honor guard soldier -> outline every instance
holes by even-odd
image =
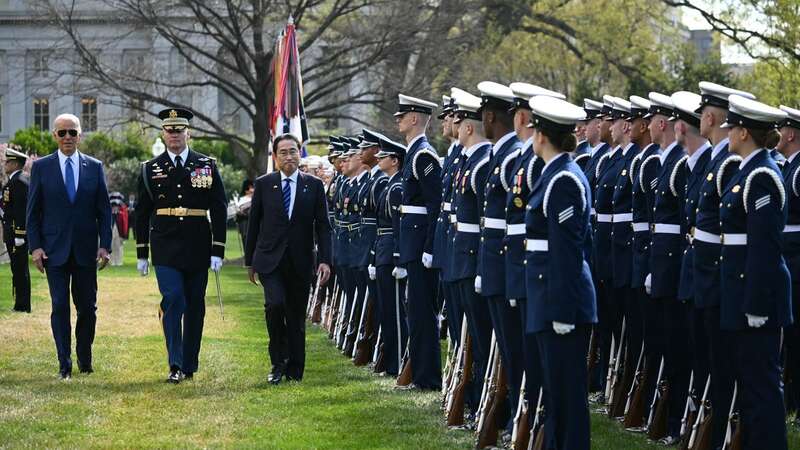
[[[399,266],[400,218],[400,209],[402,201],[402,169],[406,149],[403,145],[383,137],[379,140],[380,150],[376,156],[381,171],[385,174],[386,184],[377,195],[376,203],[377,211],[377,236],[375,244],[374,265],[376,274],[377,298],[379,303],[381,334],[386,374],[393,376],[399,375],[401,360],[404,355],[408,333],[405,308],[405,291],[407,271]]]
[[[440,269],[441,288],[445,302],[448,330],[451,342],[456,345],[460,345],[460,339],[463,314],[459,299],[457,284],[453,280],[451,268],[453,263],[452,242],[455,224],[450,221],[452,213],[452,201],[454,186],[454,176],[463,160],[462,155],[463,148],[458,140],[457,128],[453,123],[454,118],[455,104],[453,97],[445,95],[442,98],[442,112],[437,116],[442,122],[442,136],[451,142],[445,158],[442,170],[442,201],[440,215],[436,225],[436,232],[434,238],[433,266]]]
[[[672,176],[675,167],[685,154],[682,147],[675,139],[674,125],[670,120],[674,112],[671,97],[652,91],[649,95],[650,107],[646,115],[652,140],[662,149],[655,162],[652,155],[642,162],[638,180],[641,190],[651,189],[652,203],[648,208],[653,214],[649,216],[650,250],[647,254],[649,271],[643,283],[646,296],[642,299],[644,312],[644,360],[646,369],[642,389],[646,400],[644,406],[645,418],[650,416],[651,401],[658,383],[658,369],[664,356],[666,330],[663,318],[665,301],[675,302],[680,277],[682,249],[686,244],[681,224],[684,213],[684,198],[685,176],[679,179]],[[644,426],[640,431],[647,431]]]
[[[336,226],[335,228],[337,195],[344,177],[341,172],[341,161],[339,157],[342,153],[339,146],[339,136],[330,136],[328,150],[329,150],[328,159],[333,166],[334,172],[332,177],[326,188],[326,196],[329,221],[331,226],[333,246],[336,242]],[[334,291],[334,286],[342,282],[337,276],[338,272],[335,252],[332,250],[331,261],[331,280],[321,287],[320,298],[328,298],[332,296]]]
[[[586,113],[586,133],[587,141],[592,147],[590,151],[588,160],[581,158],[576,158],[575,161],[582,169],[588,180],[593,191],[594,191],[596,183],[596,170],[598,162],[611,148],[609,144],[610,136],[608,135],[610,123],[604,120],[606,114],[610,114],[610,107],[606,108],[604,103],[586,98],[584,101],[584,110]],[[594,210],[591,215],[594,216]]]
[[[219,273],[224,255],[226,236],[226,196],[215,160],[192,150],[188,146],[189,124],[194,114],[185,109],[169,108],[159,112],[167,151],[142,164],[138,182],[137,231],[137,268],[143,277],[149,270],[150,243],[152,246],[152,261],[162,298],[159,313],[166,341],[170,371],[167,381],[174,384],[192,378],[197,369],[205,312],[205,295],[208,278],[208,269]]]
[[[594,159],[595,165],[600,156],[593,158],[595,154],[594,149],[599,141],[599,129],[598,127],[599,121],[592,121],[601,113],[603,104],[590,99],[584,99],[584,110],[587,114],[586,119],[580,122],[579,126],[583,131],[584,140],[578,144],[573,160],[587,174],[587,166],[590,160]]]
[[[508,157],[519,150],[522,144],[516,135],[510,110],[514,103],[514,95],[510,87],[493,82],[485,81],[477,85],[481,95],[481,115],[486,136],[493,144],[486,164],[488,176],[485,184],[477,185],[484,189],[483,203],[479,205],[481,232],[475,288],[487,304],[509,389],[508,418],[513,419],[523,372],[522,339],[518,310],[510,305],[506,296],[505,271],[505,252],[503,245],[506,229],[505,207],[507,193],[502,180],[501,167]],[[513,426],[513,420],[509,420],[504,433],[510,436]]]
[[[712,405],[716,411],[728,411],[733,387],[733,372],[730,340],[720,329],[720,286],[719,259],[722,250],[719,227],[720,193],[738,169],[738,156],[729,154],[728,145],[728,132],[721,127],[727,115],[728,96],[734,94],[753,99],[752,94],[705,81],[699,83],[701,103],[696,112],[700,115],[700,132],[713,146],[708,164],[699,189],[695,216],[693,298],[695,308],[702,311],[695,314],[702,315],[705,334],[696,333],[693,347],[704,355],[710,354],[710,358],[698,358],[698,361],[710,361],[711,383],[710,391]],[[724,414],[712,415],[712,447],[723,445],[727,419]]]
[[[27,160],[27,156],[23,153],[8,147],[5,151],[5,160],[4,173],[8,176],[8,180],[2,189],[2,197],[0,201],[0,209],[3,228],[3,239],[9,256],[12,275],[12,289],[14,301],[13,311],[31,313],[31,307],[30,297],[31,293],[26,225],[26,209],[28,193],[29,178],[22,170]]]
[[[488,154],[491,144],[485,139],[480,111],[481,99],[464,91],[453,90],[457,109],[454,123],[458,128],[458,139],[465,149],[462,164],[456,174],[453,197],[453,210],[456,217],[456,229],[453,241],[453,278],[457,280],[462,308],[466,317],[468,331],[471,341],[473,361],[473,380],[465,396],[466,407],[474,412],[477,408],[489,357],[492,328],[487,302],[475,290],[475,279],[477,272],[480,237],[480,211],[483,204],[484,187],[488,176]]]
[[[409,324],[410,344],[409,352],[413,382],[408,386],[420,389],[441,389],[441,365],[437,323],[436,296],[437,280],[436,271],[432,269],[433,237],[441,203],[441,165],[435,150],[429,145],[425,134],[435,103],[400,94],[398,109],[395,115],[398,130],[404,137],[408,146],[402,173],[403,185],[403,203],[401,207],[401,222],[400,263],[408,272],[408,285],[407,312]]]
[[[730,96],[727,118],[722,128],[728,130],[730,150],[742,158],[738,171],[722,190],[720,212],[722,252],[720,262],[721,291],[720,327],[734,339],[726,341],[734,362],[737,396],[735,400],[739,412],[743,449],[765,448],[779,450],[787,448],[786,424],[782,390],[782,373],[780,361],[782,328],[792,324],[791,281],[781,250],[782,233],[787,220],[786,193],[778,166],[764,147],[775,127],[788,116],[785,112],[736,94]]]
[[[548,397],[544,428],[545,448],[578,450],[590,448],[590,423],[587,396],[588,377],[586,359],[592,323],[598,322],[594,288],[585,249],[590,232],[590,191],[588,183],[581,170],[567,154],[575,149],[574,127],[577,122],[585,118],[585,112],[579,107],[552,97],[538,96],[531,99],[534,151],[546,163],[531,193],[525,218],[526,230],[526,283],[528,295],[527,333],[536,333],[544,371],[544,389]]]
[[[787,113],[787,117],[780,125],[779,129],[781,137],[776,149],[787,159],[782,168],[784,182],[784,186],[787,197],[788,219],[783,231],[783,253],[792,281],[792,312],[800,311],[800,178],[799,174],[800,162],[800,110],[781,105],[780,109]],[[791,414],[800,410],[800,328],[796,322],[785,329],[786,360],[786,396],[787,412]],[[796,416],[793,423],[799,424]]]

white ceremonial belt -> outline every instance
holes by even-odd
[[[723,234],[721,237],[721,241],[722,245],[736,246],[740,246],[747,245],[747,233],[731,233],[729,234]]]
[[[450,222],[454,224],[457,223],[457,218],[456,214],[450,214],[449,216]]]
[[[787,233],[796,232],[800,232],[800,225],[792,225],[786,224],[783,230],[783,232]]]
[[[525,234],[526,230],[526,227],[524,223],[519,223],[521,224],[507,224],[506,233],[508,235],[521,235]]]
[[[714,244],[721,244],[721,237],[718,235],[706,232],[702,230],[695,228],[693,236],[694,239],[703,242]]]
[[[529,251],[534,252],[538,251],[543,252],[549,251],[548,240],[536,239],[526,239],[526,250]]]
[[[636,232],[648,231],[649,229],[649,223],[645,222],[633,222],[632,225],[633,231]]]
[[[506,222],[504,219],[490,218],[486,217],[483,221],[484,228],[504,230],[506,229]]]
[[[667,234],[681,234],[680,225],[660,223],[656,223],[654,226],[654,233]]]
[[[404,214],[420,214],[424,215],[428,212],[426,207],[422,206],[401,205],[401,213]]]
[[[470,233],[480,233],[480,228],[478,224],[473,224],[467,223],[457,222],[456,227],[457,231],[461,232]]]
[[[443,211],[448,212],[450,212],[452,208],[452,204],[449,202],[443,202],[442,207]]]
[[[631,213],[624,213],[620,214],[613,214],[612,217],[612,222],[615,223],[619,223],[632,222],[633,220],[633,214]]]
[[[596,218],[597,222],[604,223],[611,223],[613,218],[613,214],[596,214]]]

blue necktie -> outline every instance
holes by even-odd
[[[282,190],[283,199],[283,203],[284,207],[287,217],[289,217],[289,214],[291,202],[291,190],[290,185],[291,179],[287,178],[284,181],[284,186]]]
[[[65,171],[65,182],[67,194],[69,199],[70,203],[74,203],[76,193],[74,172],[73,171],[71,157],[66,158]]]

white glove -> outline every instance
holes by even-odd
[[[748,326],[755,328],[759,328],[763,326],[768,320],[768,316],[757,316],[749,314],[745,314],[747,318],[748,322]]]
[[[644,282],[644,286],[647,294],[649,295],[651,294],[652,286],[651,275],[649,272]]]
[[[24,245],[25,244],[25,240],[21,238],[16,238],[15,237],[14,242],[15,247],[19,247]]]
[[[149,263],[147,259],[138,259],[137,262],[137,269],[141,276],[146,276],[149,272]]]
[[[368,268],[369,279],[372,280],[376,280],[376,270],[375,266],[371,265],[369,265]]]
[[[517,299],[509,299],[509,305],[512,307],[516,307],[517,305]]]
[[[432,263],[433,257],[431,254],[427,253],[423,253],[422,256],[422,262],[424,267],[426,268],[430,268],[432,267]]]
[[[211,256],[210,261],[210,269],[215,272],[219,272],[222,266],[222,258],[215,256]]]
[[[482,281],[480,276],[476,276],[474,283],[474,289],[476,293],[481,294],[482,290],[481,288],[482,286],[481,280]]]
[[[554,321],[553,322],[553,328],[556,333],[560,335],[568,334],[569,333],[575,329],[575,325],[573,324],[567,324]]]
[[[399,280],[407,277],[407,271],[405,268],[399,267],[395,267],[392,272],[392,276]]]

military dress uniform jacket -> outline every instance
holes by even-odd
[[[488,154],[491,144],[487,143],[477,144],[468,150],[465,156],[466,160],[460,171],[455,188],[453,205],[457,221],[453,244],[453,279],[458,280],[475,277],[477,272],[477,265],[480,240],[480,210],[479,205],[483,203],[484,188],[488,175],[488,167],[489,161]]]
[[[457,141],[452,143],[444,160],[441,173],[442,175],[442,191],[440,212],[436,224],[433,245],[433,267],[446,270],[446,263],[448,256],[446,251],[447,245],[447,229],[449,226],[449,215],[452,210],[452,178],[455,172],[462,148]]]
[[[341,252],[341,263],[343,267],[352,268],[356,266],[358,255],[358,249],[357,245],[360,225],[360,216],[357,211],[358,193],[364,180],[367,175],[365,173],[360,180],[359,177],[351,178],[343,187],[340,206],[341,212],[337,225],[340,229],[339,238],[339,249]]]
[[[596,194],[595,190],[599,173],[597,166],[600,161],[611,148],[609,144],[605,143],[600,143],[596,151],[590,148],[590,156],[583,169],[584,174],[592,190],[592,198],[596,200]],[[592,206],[592,215],[595,215],[594,206]]]
[[[677,298],[683,300],[695,298],[695,288],[694,284],[695,274],[695,250],[697,245],[706,245],[701,242],[695,242],[696,227],[700,190],[707,176],[706,172],[711,164],[711,152],[708,146],[697,150],[703,152],[697,160],[692,170],[688,165],[688,156],[685,157],[683,162],[679,161],[676,165],[675,185],[683,183],[684,187],[683,214],[681,218],[681,232],[685,234],[687,243],[682,258],[680,270],[680,280],[678,288]]]
[[[420,261],[423,253],[433,254],[433,238],[441,204],[441,166],[437,155],[424,136],[420,136],[411,143],[406,154],[402,171],[403,189],[403,203],[401,207],[401,223],[400,264],[406,264],[413,261]]]
[[[328,216],[332,228],[335,224],[336,208],[337,197],[339,185],[343,177],[340,173],[336,173],[329,184],[326,189],[326,198],[328,205]]]
[[[477,187],[484,188],[484,201],[479,207],[483,218],[481,222],[481,237],[477,273],[481,278],[481,296],[500,296],[505,297],[505,258],[503,246],[503,242],[506,232],[506,196],[507,192],[504,186],[502,167],[508,157],[514,152],[518,152],[522,144],[513,132],[492,155],[488,164],[488,177],[486,183]]]
[[[402,184],[401,175],[399,171],[391,177],[384,176],[380,182],[385,185],[379,192],[377,200],[377,235],[375,245],[374,266],[379,267],[387,265],[395,266],[398,264],[399,256],[400,212],[400,208],[402,201]]]
[[[345,212],[343,207],[345,195],[350,187],[351,180],[342,174],[336,187],[335,198],[335,211],[332,225],[333,233],[333,252],[336,266],[347,267],[348,262],[347,254],[348,250],[347,241],[347,229],[342,225]]]
[[[3,211],[2,223],[3,227],[3,239],[7,245],[14,246],[14,239],[24,239],[27,243],[26,228],[26,210],[29,182],[29,177],[20,170],[14,174],[2,188],[2,195],[0,195],[0,206]]]
[[[544,161],[535,155],[531,141],[528,141],[522,149],[501,167],[502,179],[508,187],[506,199],[506,220],[507,226],[506,235],[504,240],[506,297],[510,299],[526,299],[527,294],[525,286],[525,221],[526,207],[533,187],[536,183],[544,166]]]
[[[142,164],[138,184],[138,204],[136,210],[137,218],[136,222],[137,258],[146,259],[149,255],[149,246],[153,247],[152,262],[154,266],[167,266],[182,270],[207,270],[211,256],[224,257],[226,237],[226,199],[223,184],[214,159],[190,150],[183,168],[179,170],[175,167],[166,151],[157,157]]]
[[[358,198],[358,205],[360,216],[360,224],[358,242],[358,253],[355,266],[365,268],[370,264],[377,235],[377,214],[376,189],[378,194],[384,188],[388,179],[384,173],[376,167],[368,173],[368,178],[359,191]]]
[[[589,186],[581,170],[566,153],[558,156],[547,165],[532,190],[525,217],[526,231],[526,284],[527,288],[526,333],[534,333],[552,329],[552,321],[570,324],[589,324],[597,322],[596,296],[588,263],[584,250],[588,236],[591,232],[589,207],[591,200]]]
[[[601,281],[613,282],[612,234],[613,204],[613,197],[618,177],[625,166],[625,156],[619,147],[604,155],[598,162],[595,172],[596,184],[594,194],[594,202],[596,226],[593,242],[593,260],[596,278]]]
[[[787,326],[793,322],[791,303],[789,272],[781,252],[782,233],[787,219],[786,194],[778,166],[768,153],[762,149],[741,167],[722,192],[720,215],[722,236],[721,281],[721,328],[725,330],[740,330],[748,328],[746,314],[769,317],[765,327],[772,328]]]
[[[656,144],[650,144],[634,158],[629,173],[632,186],[632,224],[633,236],[632,253],[633,251],[631,282],[631,288],[642,288],[647,275],[650,271],[649,262],[650,256],[651,234],[650,228],[653,223],[653,210],[655,199],[655,190],[660,168],[660,147]]]
[[[581,169],[585,174],[585,169],[591,158],[591,152],[592,148],[587,140],[582,140],[577,144],[576,149],[574,153],[573,160]]]
[[[695,306],[699,308],[718,306],[720,302],[720,277],[719,258],[722,247],[718,242],[720,234],[720,192],[735,174],[738,169],[738,156],[729,153],[727,139],[718,144],[721,149],[710,161],[706,167],[706,173],[699,190],[693,243],[694,247],[694,277],[693,281]],[[705,242],[698,234],[709,237],[715,242]],[[723,174],[723,180],[718,177]]]
[[[663,164],[659,163],[659,172],[655,180],[653,212],[651,226],[651,243],[649,268],[651,276],[651,297],[656,298],[676,298],[678,290],[684,248],[686,244],[684,225],[686,190],[686,162],[688,158],[679,144],[675,141],[665,151]]]
[[[633,234],[632,225],[632,181],[629,173],[633,170],[633,161],[642,149],[636,143],[629,143],[622,153],[622,161],[616,177],[612,203],[612,209],[613,213],[611,231],[612,251],[613,287],[631,287],[632,261],[633,256],[632,249],[632,238]]]
[[[458,151],[458,156],[454,159],[450,169],[451,174],[449,178],[448,185],[447,197],[443,197],[442,201],[443,210],[442,215],[445,219],[446,223],[444,228],[445,232],[445,236],[444,255],[441,259],[442,266],[441,275],[443,281],[448,282],[454,282],[458,280],[454,275],[454,268],[456,257],[454,253],[454,249],[453,245],[456,232],[457,218],[455,212],[455,199],[456,193],[460,186],[461,175],[467,162],[467,158],[465,155],[465,149],[460,145],[452,151]],[[443,177],[443,183],[447,179]]]
[[[800,169],[800,155],[795,155],[793,159],[784,164],[782,171],[784,175],[784,187],[787,198],[788,219],[783,234],[783,254],[792,279],[796,283],[800,283]]]

